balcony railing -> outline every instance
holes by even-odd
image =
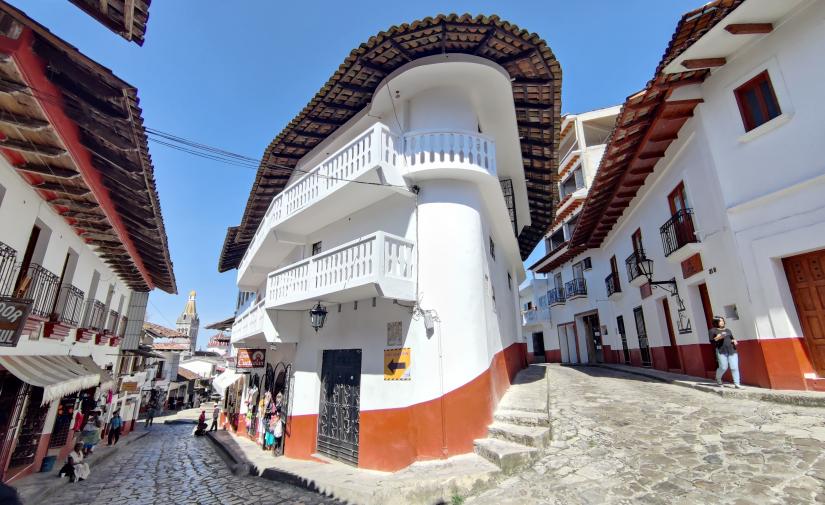
[[[248,308],[236,317],[235,322],[233,323],[231,336],[232,341],[236,341],[263,332],[264,317],[266,317],[266,312],[264,306],[264,299]]]
[[[567,282],[565,286],[566,295],[568,299],[570,299],[587,295],[587,291],[586,282],[584,278],[575,278],[572,280]]]
[[[328,157],[278,194],[271,202],[241,262],[241,268],[245,268],[255,253],[270,229],[317,201],[322,199],[340,187],[356,179],[382,162],[394,165],[398,164],[400,151],[400,139],[381,123],[377,123],[361,135]]]
[[[566,298],[565,295],[565,291],[563,287],[559,287],[550,289],[547,294],[548,300],[548,305],[561,304],[565,303]]]
[[[608,275],[605,280],[606,289],[608,297],[621,292],[621,287],[618,274],[614,272]]]
[[[119,321],[119,316],[118,312],[114,310],[110,310],[106,325],[105,330],[106,331],[113,334],[117,331],[117,325]]]
[[[433,168],[465,168],[472,166],[482,168],[494,176],[496,172],[496,163],[495,144],[492,138],[481,134],[450,131],[437,131],[419,131],[406,134],[403,139],[404,155],[408,169],[418,170],[432,164]]]
[[[642,276],[642,272],[639,268],[639,263],[647,257],[643,249],[639,251],[634,251],[625,261],[627,272],[628,281],[631,282],[638,277]]]
[[[104,323],[105,307],[104,303],[97,300],[86,300],[85,318],[82,327],[98,331],[102,330]]]
[[[665,257],[670,256],[673,252],[690,243],[694,243],[698,242],[695,233],[693,218],[693,209],[688,208],[677,211],[665,224],[660,227],[660,232],[662,240]]]
[[[285,189],[272,200],[239,266],[239,277],[244,276],[256,255],[267,242],[273,227],[279,227],[286,233],[301,235],[314,231],[324,224],[325,220],[307,216],[299,217],[301,211],[321,202],[352,182],[365,179],[372,170],[381,168],[387,184],[403,186],[402,175],[410,175],[430,169],[463,170],[467,173],[480,173],[496,176],[496,148],[493,138],[479,133],[454,131],[414,131],[401,136],[395,135],[385,124],[377,123],[362,134],[329,156]],[[341,198],[350,211],[370,204],[363,197],[353,196],[353,199]],[[329,211],[330,222],[339,216],[333,211]],[[383,198],[383,193],[376,193],[376,198]]]
[[[60,280],[58,276],[40,265],[33,263],[29,266],[27,275],[30,279],[27,290],[22,297],[33,300],[31,314],[45,318],[50,317],[53,311],[56,298],[58,291]]]
[[[549,309],[546,307],[541,308],[534,308],[529,310],[523,311],[523,325],[528,325],[539,324],[544,322],[548,322],[550,319]]]
[[[364,296],[364,292],[357,289],[372,284],[380,288],[368,295],[407,300],[415,300],[414,275],[415,265],[414,242],[382,232],[377,232],[273,272],[268,275],[266,307],[274,307],[309,300],[351,301],[344,291]]]
[[[17,251],[4,243],[0,242],[0,296],[9,296],[13,294],[15,278],[16,280],[17,267],[15,263]]]
[[[61,288],[57,307],[54,315],[54,319],[59,322],[73,327],[77,327],[82,319],[83,309],[84,292],[78,288],[70,284],[64,284]]]

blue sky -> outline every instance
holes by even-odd
[[[649,81],[681,14],[701,5],[703,0],[455,1],[418,0],[414,2],[290,2],[259,0],[155,0],[151,6],[146,42],[142,48],[118,37],[65,0],[10,0],[16,6],[138,89],[146,126],[258,158],[276,133],[302,108],[356,46],[390,26],[441,13],[495,14],[545,38],[563,69],[563,112],[580,112],[620,103]],[[231,316],[236,295],[235,271],[217,274],[217,261],[226,228],[239,222],[254,176],[254,170],[221,164],[151,144],[151,151],[180,295],[170,295],[156,291],[151,295],[147,319],[172,327],[191,289],[198,291],[198,307],[202,325]],[[201,329],[200,344],[204,344],[212,332]],[[528,262],[540,256],[536,250]]]

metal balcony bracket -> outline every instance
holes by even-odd
[[[674,277],[673,279],[666,281],[649,281],[649,284],[654,288],[661,288],[668,292],[677,302],[677,329],[680,334],[687,334],[692,332],[692,327],[691,322],[687,315],[687,311],[682,298],[679,294],[678,286]]]

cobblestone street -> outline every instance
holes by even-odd
[[[312,505],[339,503],[315,493],[289,485],[249,476],[233,476],[210,442],[204,438],[192,437],[192,425],[159,425],[151,428],[151,433],[141,440],[122,449],[106,461],[94,467],[89,480],[63,486],[48,498],[50,503],[70,504],[131,505],[163,504],[167,505],[200,504],[243,505],[266,504],[301,504]]]
[[[719,504],[752,505],[825,503],[825,410],[735,399],[724,399],[718,396],[605,369],[550,366],[550,416],[561,421],[554,429],[554,444],[532,468],[502,483],[498,487],[467,501],[473,504]]]

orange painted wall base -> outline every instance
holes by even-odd
[[[485,437],[495,408],[519,370],[527,366],[526,344],[517,342],[495,355],[488,369],[465,385],[436,399],[402,408],[362,411],[360,417],[359,467],[385,471],[397,471],[416,461],[445,458],[473,451],[473,439]],[[316,448],[317,414],[289,417],[285,442],[285,456],[300,459],[310,459]]]

